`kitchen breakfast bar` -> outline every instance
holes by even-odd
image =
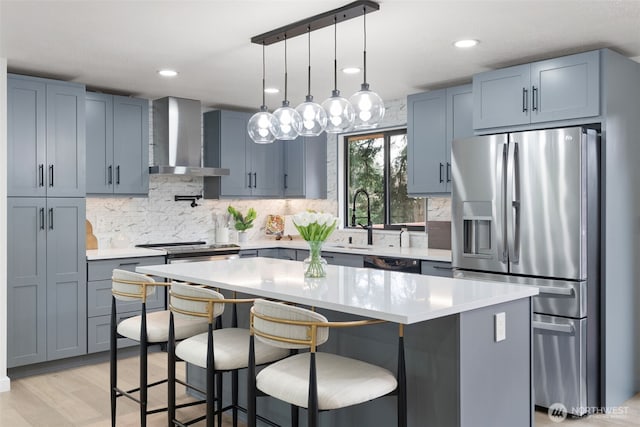
[[[139,266],[136,271],[159,277],[219,288],[223,293],[237,292],[239,297],[263,297],[313,307],[331,321],[371,318],[388,321],[374,326],[332,330],[329,341],[318,350],[354,357],[397,372],[397,324],[404,324],[409,426],[516,427],[533,425],[531,358],[531,297],[538,293],[537,289],[494,282],[447,278],[362,268],[327,265],[327,276],[321,279],[305,279],[302,262],[262,258],[245,258],[178,264]],[[344,409],[321,414],[321,426],[396,426],[396,397],[390,397]],[[281,402],[268,397],[258,399],[258,413],[282,425],[289,425],[289,408]],[[188,381],[203,381],[198,367],[187,366]],[[240,310],[240,326],[248,326],[248,312]],[[245,401],[243,386],[240,391],[241,403]],[[241,375],[240,385],[246,384]]]

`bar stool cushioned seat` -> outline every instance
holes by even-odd
[[[170,310],[164,310],[166,311],[150,312],[146,314],[147,330],[147,340],[151,343],[159,343],[168,341],[169,330],[168,326],[169,324]],[[207,327],[207,323],[205,319],[183,318],[175,320],[175,333],[178,340],[193,336],[202,333]],[[117,331],[121,336],[140,341],[140,332],[142,319],[139,315],[125,319],[118,324]]]
[[[247,368],[249,349],[249,330],[241,328],[226,328],[213,331],[215,349],[214,370],[223,371]],[[202,368],[207,368],[207,345],[208,341],[207,332],[190,337],[176,345],[176,354],[179,358]],[[256,363],[260,365],[281,359],[289,354],[288,350],[260,343],[256,347]]]
[[[318,352],[316,358],[318,402],[318,410],[325,410],[337,409],[369,401],[388,394],[395,390],[397,386],[396,378],[390,371],[372,364],[334,354]],[[268,366],[257,374],[257,388],[263,392],[278,399],[295,405],[299,407],[307,408],[309,389],[309,379],[310,353],[303,353],[288,358]]]
[[[366,402],[391,394],[398,394],[398,426],[406,427],[406,392],[402,332],[400,328],[398,367],[398,377],[385,368],[359,360],[330,353],[316,352],[317,348],[328,340],[330,328],[339,328],[369,325],[383,322],[372,319],[347,322],[329,322],[326,317],[311,310],[286,304],[260,299],[256,299],[251,310],[250,344],[257,347],[260,342],[292,350],[307,350],[266,366],[256,374],[251,352],[248,381],[248,427],[255,427],[257,419],[256,396],[258,391],[292,405],[291,426],[298,426],[297,407],[307,408],[308,426],[315,427],[319,425],[318,415],[320,411],[339,409]]]

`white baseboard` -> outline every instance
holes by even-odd
[[[10,381],[9,377],[5,376],[6,377],[0,377],[0,393],[2,392],[6,392],[10,391]]]

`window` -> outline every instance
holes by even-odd
[[[376,228],[398,229],[405,225],[414,230],[424,229],[426,201],[422,198],[415,198],[407,196],[407,139],[406,128],[381,132],[345,136],[345,201],[344,199],[345,217],[345,226],[352,226],[354,196],[358,190],[364,190],[369,196],[372,225]],[[355,224],[366,225],[367,207],[367,197],[360,193],[355,201]]]

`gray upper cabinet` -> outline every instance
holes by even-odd
[[[407,135],[408,139],[407,160],[407,189],[409,195],[419,195],[435,193],[442,193],[446,191],[445,173],[446,159],[446,91],[444,89],[408,96]]]
[[[481,129],[528,124],[596,116],[600,115],[599,83],[600,55],[599,51],[593,51],[481,73],[473,76],[474,110],[473,124],[475,129]]]
[[[204,198],[247,197],[281,197],[283,193],[282,158],[282,144],[278,141],[272,144],[255,144],[247,134],[247,124],[252,114],[248,113],[222,110],[203,113],[204,131],[204,165],[208,167],[220,167],[230,169],[230,175],[219,177],[204,177]]]
[[[454,139],[467,137],[473,135],[472,122],[473,106],[471,85],[465,85],[412,95],[407,97],[408,113],[407,125],[408,143],[407,166],[408,179],[408,194],[412,196],[424,196],[447,193],[451,192],[451,163],[450,159],[451,143]]]
[[[142,195],[148,194],[149,113],[148,100],[136,98],[95,93],[86,93],[87,155],[88,173],[86,178],[88,194],[119,194]]]
[[[600,112],[599,67],[599,51],[585,53],[542,61],[531,64],[531,83],[532,91],[531,122],[533,123],[576,118],[598,116]]]
[[[256,144],[247,136],[248,152],[251,152],[252,176],[252,196],[267,197],[281,197],[284,191],[283,180],[283,156],[282,141],[277,141],[271,144]],[[247,134],[246,125],[244,131]]]
[[[473,77],[474,110],[473,127],[477,129],[530,123],[529,113],[530,64],[521,65],[478,74]]]
[[[84,232],[85,202],[84,198],[27,198],[9,197],[8,205],[8,366],[13,367],[84,354],[86,350],[86,309],[85,236]]]
[[[284,197],[289,198],[303,198],[326,199],[327,195],[327,142],[326,133],[314,137],[305,137],[299,136],[296,140],[283,141],[284,151],[284,175],[283,179]]]
[[[10,74],[8,78],[8,196],[55,197],[83,197],[85,193],[85,92],[84,85]]]

